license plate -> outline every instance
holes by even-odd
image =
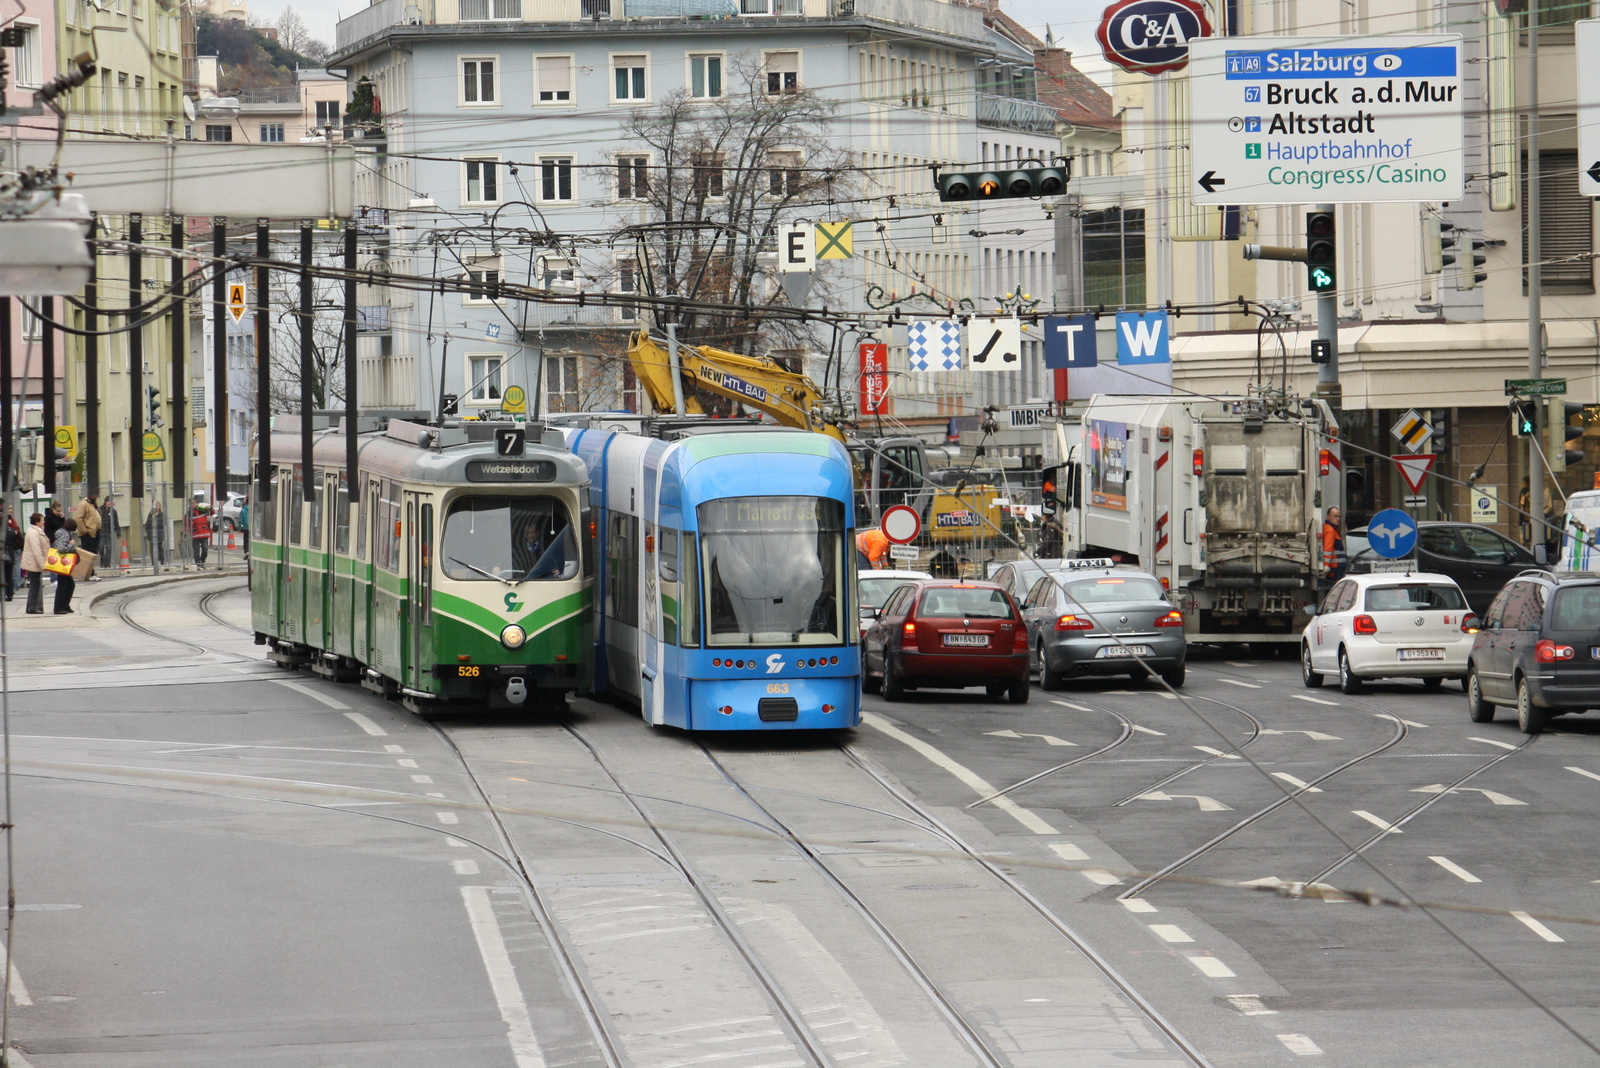
[[[1136,656],[1152,656],[1152,651],[1150,647],[1145,645],[1114,645],[1100,648],[1096,653],[1096,658],[1116,658]]]
[[[1399,654],[1399,660],[1444,660],[1444,649],[1400,649]]]
[[[1591,647],[1591,659],[1600,660],[1600,646]]]
[[[988,647],[990,637],[986,634],[955,633],[943,635],[943,644],[947,646],[976,647]]]

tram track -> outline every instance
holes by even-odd
[[[235,632],[254,637],[254,632],[251,628],[242,627],[223,618],[214,606],[214,602],[223,595],[247,588],[246,584],[240,584],[207,593],[199,599],[199,610],[208,618],[220,625]]]

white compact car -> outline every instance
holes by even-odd
[[[1303,634],[1301,654],[1303,679],[1307,688],[1321,687],[1325,674],[1337,674],[1342,692],[1357,693],[1365,679],[1394,678],[1420,678],[1429,689],[1437,688],[1446,677],[1463,681],[1479,624],[1457,584],[1446,575],[1427,573],[1381,573],[1353,575],[1338,582],[1315,610]]]
[[[859,598],[861,611],[860,632],[864,635],[876,617],[876,610],[881,609],[891,594],[901,586],[923,580],[931,579],[931,573],[915,570],[863,570],[858,573]]]

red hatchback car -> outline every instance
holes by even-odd
[[[995,583],[923,581],[902,587],[883,605],[863,639],[863,687],[869,692],[881,691],[886,700],[900,700],[906,690],[922,687],[959,688],[983,685],[991,697],[1005,696],[1013,703],[1026,703],[1030,688],[1030,668],[1027,632],[1018,609],[1006,591]]]

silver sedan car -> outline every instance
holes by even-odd
[[[1158,580],[1147,572],[1102,561],[1071,561],[1078,566],[1052,572],[1033,584],[1022,607],[1033,661],[1042,689],[1055,690],[1069,677],[1127,674],[1139,679],[1157,673],[1171,686],[1178,687],[1184,683],[1187,646],[1182,613],[1169,601]]]

